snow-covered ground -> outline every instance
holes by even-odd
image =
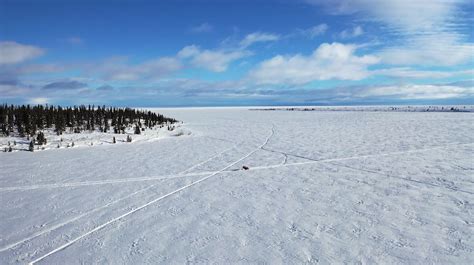
[[[138,141],[131,144],[105,144],[91,148],[63,148],[42,152],[0,153],[0,264],[23,263],[54,264],[164,264],[203,263],[232,264],[236,263],[299,264],[309,263],[332,264],[337,263],[360,264],[474,264],[474,115],[469,113],[365,112],[328,112],[250,111],[244,108],[197,109],[160,109],[159,112],[184,122],[181,129],[191,133],[184,137],[162,137],[152,141]],[[250,170],[240,170],[245,165]]]
[[[165,124],[151,128],[147,128],[139,134],[135,134],[135,127],[131,125],[125,129],[125,134],[115,134],[112,130],[106,133],[100,132],[99,130],[91,131],[83,131],[80,133],[73,133],[72,128],[68,128],[63,134],[59,135],[55,133],[53,128],[41,130],[45,135],[47,142],[46,144],[34,146],[34,151],[41,151],[53,149],[69,148],[88,147],[113,144],[113,137],[116,141],[115,144],[130,144],[126,140],[129,135],[132,139],[132,142],[153,141],[172,136],[182,136],[192,134],[189,130],[182,128],[180,122],[172,124]],[[9,148],[13,148],[11,152],[25,151],[29,151],[29,145],[32,138],[20,137],[16,134],[8,137],[0,137],[0,152],[8,152]],[[168,126],[169,126],[173,129],[168,131]]]

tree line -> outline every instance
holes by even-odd
[[[44,136],[41,130],[46,129],[54,129],[57,135],[60,135],[67,130],[74,133],[80,133],[83,131],[93,131],[121,133],[125,133],[125,129],[130,126],[135,126],[135,133],[139,133],[142,130],[166,123],[173,123],[177,120],[149,111],[145,111],[128,108],[107,107],[103,106],[85,105],[66,107],[47,105],[10,105],[4,104],[0,106],[0,135],[6,136],[15,135],[22,137],[34,136],[39,132],[40,139]]]

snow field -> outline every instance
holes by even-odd
[[[473,263],[473,179],[474,119],[470,113],[258,112],[237,109],[164,109],[159,112],[184,121],[183,129],[192,132],[190,136],[165,138],[155,141],[87,148],[64,149],[33,153],[23,152],[0,154],[0,193],[1,211],[0,264],[25,263],[53,264],[98,263],[120,264],[127,263],[269,263],[299,264],[303,263],[466,264]],[[246,164],[251,170],[238,170]]]

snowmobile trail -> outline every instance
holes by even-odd
[[[0,200],[3,206],[1,210],[0,249],[8,244],[11,248],[0,252],[0,264],[26,264],[38,260],[35,264],[87,263],[134,264],[159,263],[280,263],[285,264],[354,262],[376,264],[474,264],[472,240],[472,201],[474,189],[472,157],[474,153],[474,115],[463,113],[395,113],[342,111],[298,112],[250,111],[246,108],[213,108],[195,109],[163,109],[163,114],[199,124],[182,128],[183,133],[192,132],[189,136],[169,137],[157,146],[148,143],[96,146],[101,137],[112,138],[98,133],[71,134],[74,139],[92,139],[94,147],[32,152],[0,153]],[[167,194],[213,174],[217,175],[159,200],[133,213],[129,212]],[[270,133],[275,122],[274,134],[260,150],[227,169],[221,169],[262,145]],[[236,144],[240,145],[205,164],[188,170],[184,170]],[[106,207],[101,207],[126,195],[130,197]],[[158,185],[138,194],[130,195],[154,184]]]
[[[274,168],[295,166],[311,164],[330,162],[337,161],[342,161],[354,159],[369,158],[377,157],[382,156],[387,156],[400,155],[404,154],[425,152],[428,151],[444,149],[455,146],[467,146],[474,145],[474,143],[464,143],[460,144],[456,143],[457,144],[449,144],[447,145],[428,148],[423,148],[403,151],[399,151],[386,153],[373,154],[367,155],[359,155],[347,157],[320,159],[319,160],[306,157],[299,156],[300,158],[304,158],[311,161],[303,162],[299,162],[283,164],[279,164],[266,166],[261,166],[253,167],[252,170],[261,170]],[[290,153],[286,155],[292,156]]]
[[[395,178],[401,180],[407,181],[430,186],[435,187],[448,189],[454,191],[465,193],[469,194],[474,195],[474,192],[464,190],[452,187],[440,185],[424,181],[402,177],[384,173],[379,171],[372,170],[360,168],[339,163],[329,162],[334,165],[348,168],[354,170],[365,172],[372,173],[380,175],[391,178]]]
[[[455,146],[474,145],[474,143],[453,143],[450,144],[428,148],[424,148],[393,152],[377,154],[365,155],[358,155],[345,158],[340,158],[341,160],[361,158],[367,158],[379,156],[386,156],[402,154],[413,153],[428,151],[443,149]],[[304,159],[315,162],[327,161],[331,160],[332,161],[337,161],[338,158],[322,159],[317,159],[305,156],[299,155],[294,154],[282,151],[265,148],[262,148],[263,150],[275,153],[277,153],[298,158]],[[310,162],[300,162],[303,163],[312,163]],[[293,164],[298,164],[297,162]],[[292,164],[287,164],[290,165]]]
[[[160,183],[157,183],[152,185],[134,192],[110,202],[102,206],[91,210],[48,228],[37,232],[27,237],[2,247],[0,247],[0,252],[2,252],[13,248],[23,243],[31,240],[44,234],[51,232],[68,224],[78,220],[82,218],[91,214],[107,208],[117,203],[127,199],[133,196],[146,191],[154,187]],[[221,155],[236,147],[238,145],[235,145],[218,153],[205,160],[198,163],[182,171],[174,176],[178,176],[182,177],[186,176],[190,176],[193,174],[183,174],[197,167],[205,164],[211,161]],[[77,185],[75,186],[92,185],[90,184],[79,183],[83,185]],[[71,187],[75,185],[67,185],[61,187]],[[130,179],[131,181],[120,181],[123,182],[130,182],[134,180]],[[159,179],[172,179],[170,178],[163,178],[163,177]],[[100,184],[108,184],[106,181]],[[98,181],[93,183],[99,183]],[[194,174],[195,176],[199,174]],[[143,181],[142,179],[138,181]]]
[[[218,171],[207,171],[195,173],[185,173],[195,168],[212,160],[215,156],[182,172],[176,174],[156,176],[149,177],[117,179],[98,181],[90,181],[76,182],[52,184],[31,185],[25,186],[4,187],[0,188],[0,192],[7,191],[22,191],[38,189],[58,188],[100,185],[114,184],[134,182],[150,181],[165,180],[186,177],[208,175]],[[266,148],[260,148],[263,150],[284,155],[285,157],[282,163],[273,165],[252,167],[253,170],[258,170],[274,168],[282,166],[293,166],[317,163],[340,161],[363,158],[368,158],[380,156],[388,156],[423,152],[448,148],[454,146],[465,146],[474,145],[474,143],[464,143],[462,144],[454,143],[451,144],[429,148],[424,148],[386,153],[366,155],[359,155],[339,158],[317,159]],[[287,163],[287,157],[289,156],[309,160],[306,162]],[[237,145],[228,149],[219,154],[224,153],[236,147]],[[230,170],[228,171],[221,171],[224,172],[232,172],[236,170]]]
[[[208,159],[190,167],[190,168],[176,174],[153,176],[149,177],[131,178],[116,179],[95,181],[70,182],[68,183],[46,184],[20,186],[6,187],[0,188],[0,192],[5,191],[22,191],[38,189],[59,188],[88,186],[112,184],[149,181],[164,180],[178,178],[193,176],[207,175],[214,172],[186,173],[197,167],[205,164],[222,154],[237,147],[236,145],[223,151]]]
[[[48,184],[32,185],[24,186],[8,187],[0,188],[0,192],[7,191],[24,191],[40,189],[45,189],[64,188],[73,187],[90,186],[111,184],[130,183],[136,182],[153,181],[164,180],[184,177],[204,175],[209,174],[207,171],[202,173],[193,173],[181,174],[181,173],[169,175],[164,175],[151,177],[129,178],[108,180],[98,181],[92,181],[72,182],[68,183]]]
[[[261,149],[269,152],[281,154],[285,156],[287,158],[289,156],[296,157],[294,158],[299,158],[312,161],[319,161],[319,160],[303,156],[299,155],[297,155],[286,152],[271,149],[263,148]]]
[[[274,126],[273,124],[271,132],[260,146],[254,149],[250,152],[231,163],[219,170],[207,176],[182,187],[169,193],[154,199],[136,208],[121,215],[106,222],[83,234],[75,238],[67,243],[62,245],[38,258],[30,262],[29,264],[34,264],[64,249],[78,241],[88,236],[93,233],[102,229],[107,226],[112,224],[149,206],[164,199],[182,191],[207,180],[223,172],[229,168],[249,157],[256,152],[264,147],[269,141],[274,134]]]

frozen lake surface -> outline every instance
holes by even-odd
[[[233,264],[237,263],[300,264],[310,263],[387,264],[474,264],[474,113],[322,112],[250,111],[243,108],[217,108],[213,109],[163,109],[159,112],[185,122],[183,128],[192,134],[121,145],[102,145],[91,148],[76,148],[29,152],[0,153],[0,264],[30,263],[47,264],[168,264],[201,263]],[[250,170],[240,170],[246,165]]]

